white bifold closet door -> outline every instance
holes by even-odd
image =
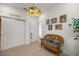
[[[17,20],[15,22],[15,44],[16,46],[25,44],[25,25],[24,21],[19,20],[21,21]]]
[[[24,32],[25,29],[24,28],[25,24],[24,26],[24,21],[19,21],[15,19],[8,18],[4,17],[6,18],[2,18],[2,32],[1,45],[1,50],[2,50],[15,47],[21,45],[25,44],[25,35],[24,37],[25,30]]]

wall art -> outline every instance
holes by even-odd
[[[61,18],[59,19],[60,23],[65,23],[67,20],[67,15],[66,14],[59,17]]]
[[[52,25],[48,25],[48,30],[52,30]]]
[[[51,20],[51,24],[56,23],[57,23],[57,18],[52,18]]]
[[[46,19],[46,24],[49,25],[50,23],[50,19]]]
[[[55,26],[55,30],[62,30],[62,24],[56,24]]]

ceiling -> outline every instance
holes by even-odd
[[[14,7],[24,9],[22,8],[26,8],[32,6],[33,6],[33,4],[39,8],[40,8],[43,13],[46,12],[56,5],[58,4],[56,3],[0,3],[0,5],[6,5]]]

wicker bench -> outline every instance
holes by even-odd
[[[59,35],[52,34],[49,34],[45,35],[45,37],[41,39],[41,47],[42,47],[46,48],[50,50],[57,55],[61,55],[59,54],[63,51],[61,51],[61,47],[64,43],[64,39]],[[54,43],[54,41],[55,41],[55,42]]]

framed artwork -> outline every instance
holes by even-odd
[[[48,30],[52,30],[52,25],[48,25]]]
[[[55,26],[55,30],[62,30],[62,24],[56,24]]]
[[[56,23],[57,23],[57,18],[52,18],[51,20],[51,24]]]
[[[65,23],[67,20],[67,15],[64,15],[60,16],[60,20],[59,18],[60,22],[61,23]]]
[[[47,25],[50,24],[50,19],[46,19],[46,23]]]

